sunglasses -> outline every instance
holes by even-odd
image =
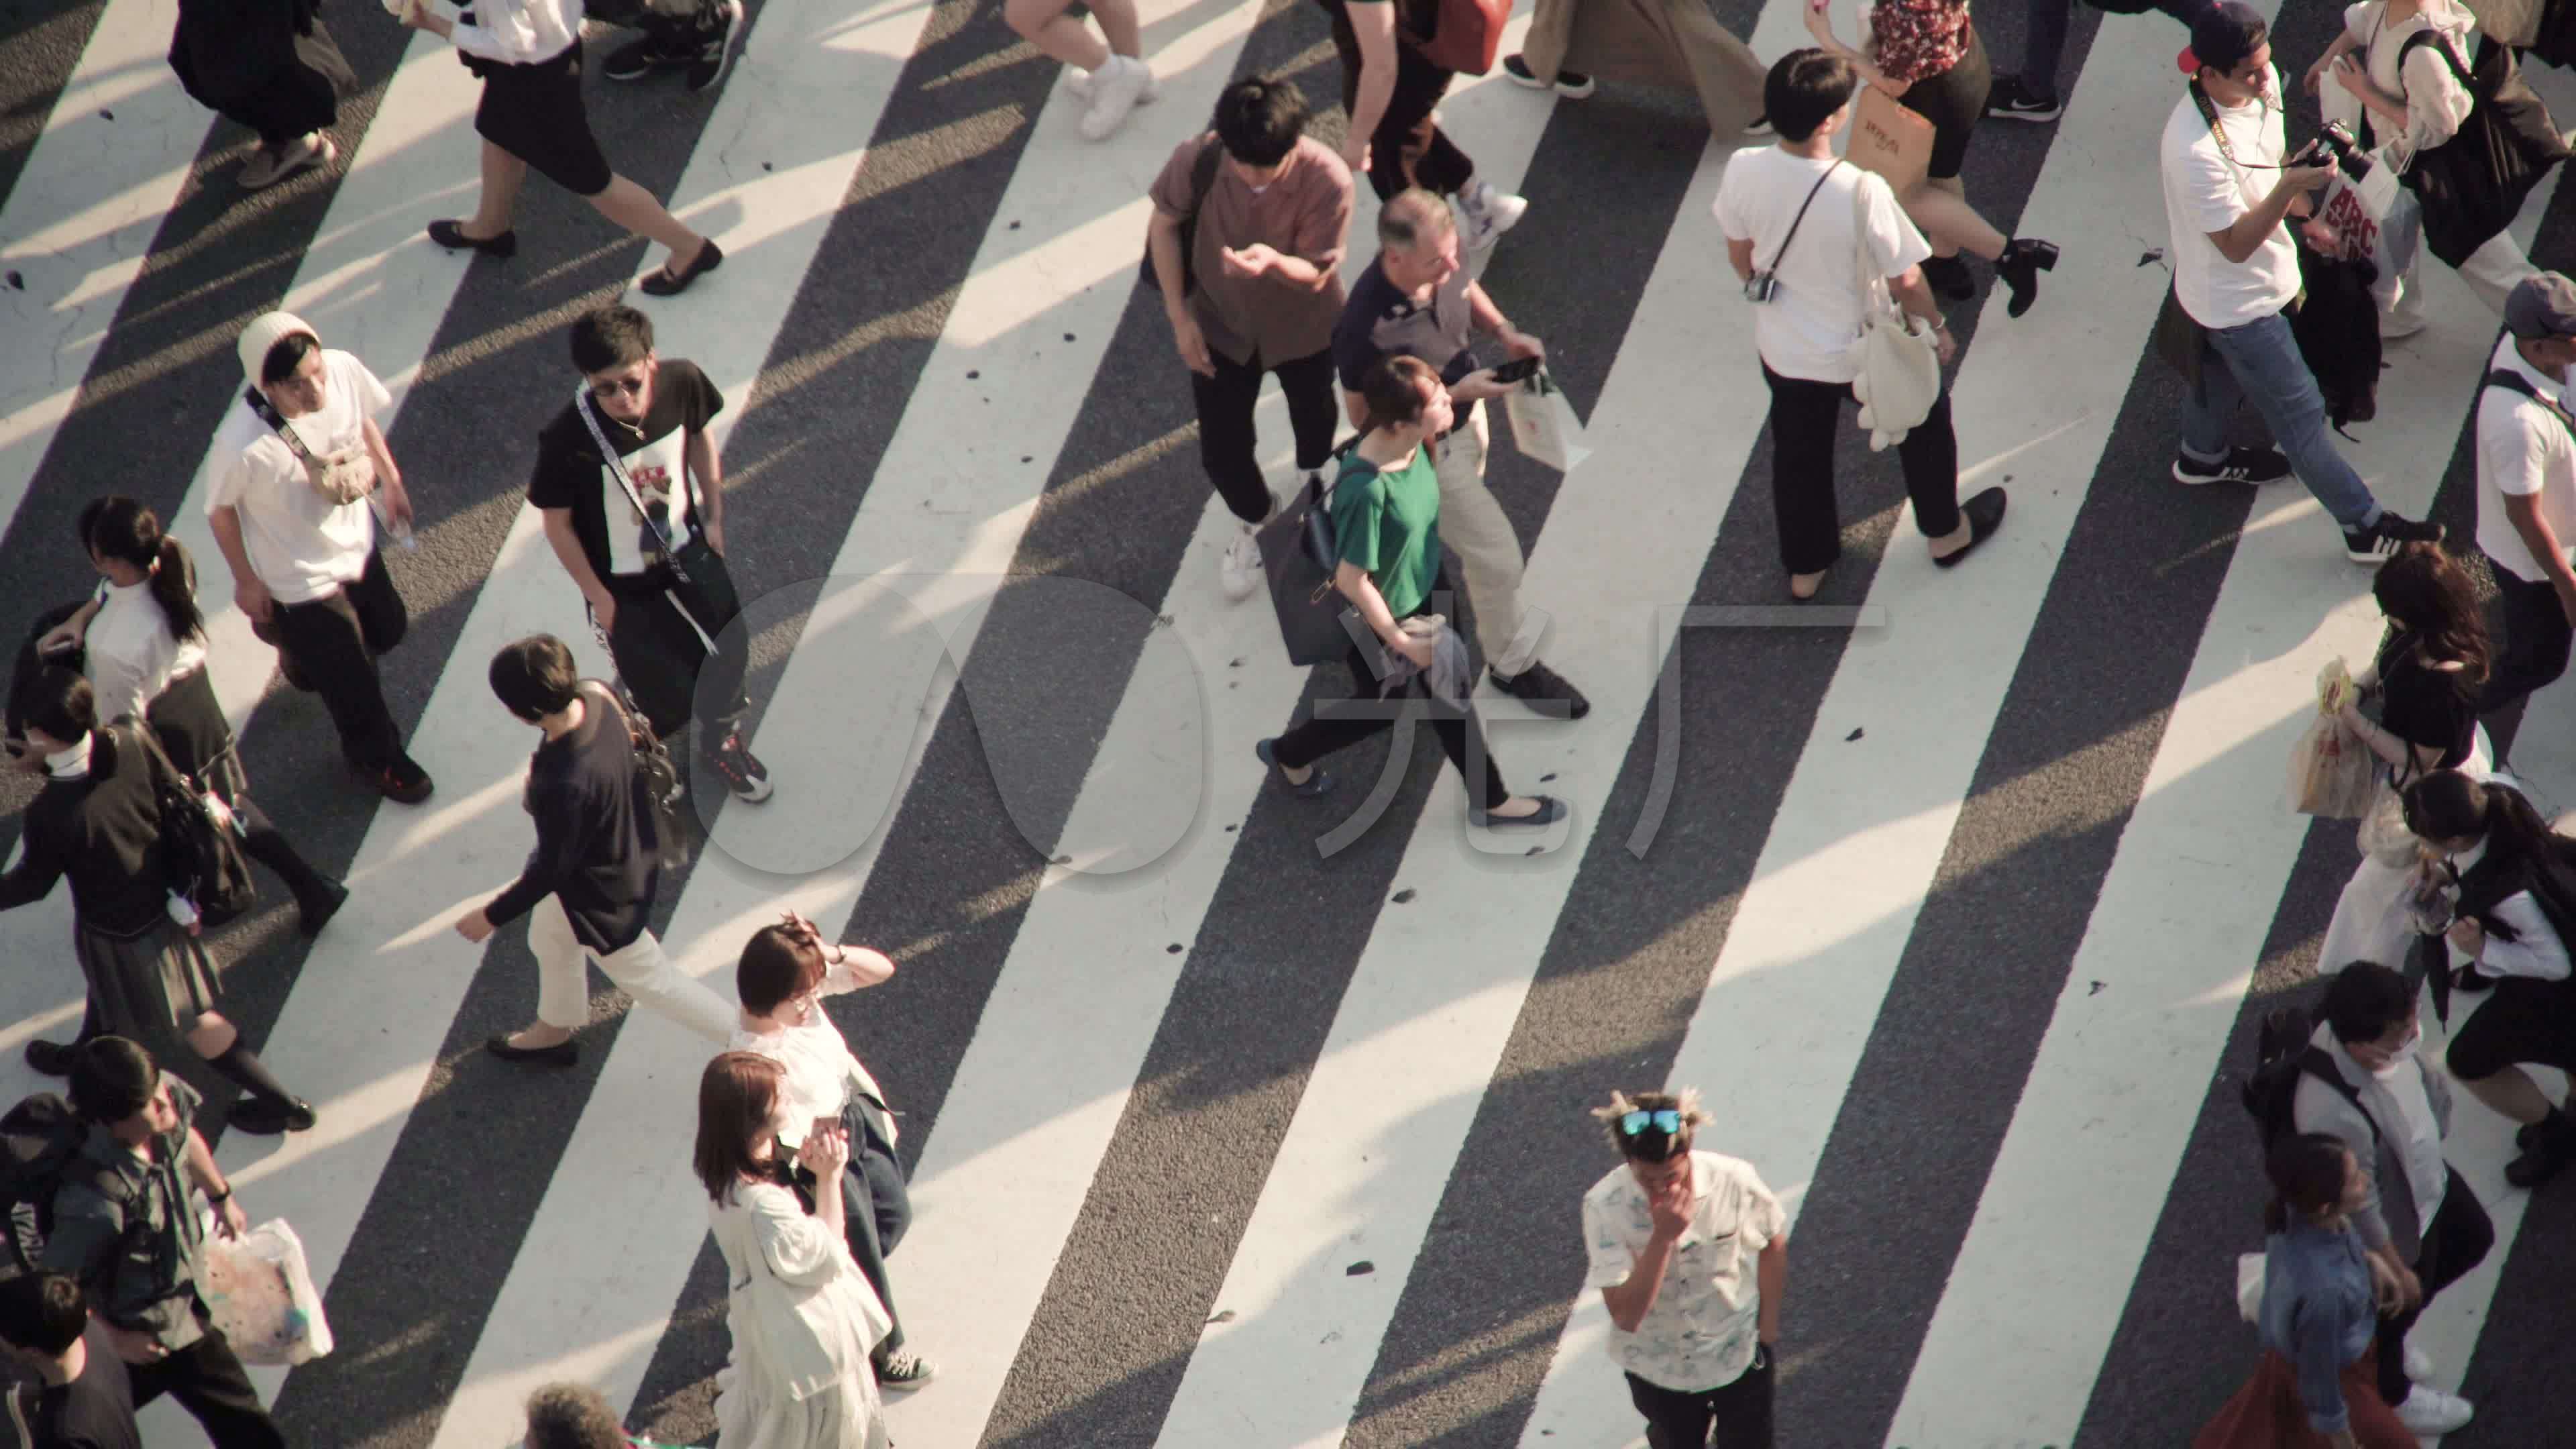
[[[1677,1110],[1668,1109],[1656,1111],[1633,1110],[1623,1114],[1618,1123],[1622,1135],[1632,1137],[1642,1135],[1650,1129],[1666,1136],[1678,1134],[1681,1127],[1681,1113]]]
[[[615,379],[604,382],[595,382],[591,385],[594,395],[604,397],[612,396],[641,397],[649,384],[649,378],[633,379]]]

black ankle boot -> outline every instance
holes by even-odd
[[[1938,297],[1948,301],[1962,301],[1973,297],[1975,290],[1974,278],[1966,264],[1957,257],[1931,256],[1919,264],[1925,280]]]
[[[2016,319],[2024,315],[2037,298],[2038,272],[2052,270],[2061,250],[2054,244],[2040,240],[2017,238],[2009,242],[1995,264],[1998,275],[2006,284],[2010,293],[2007,309],[2008,316]]]

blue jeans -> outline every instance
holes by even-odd
[[[2029,0],[2025,61],[2019,76],[2030,94],[2050,96],[2058,95],[2057,80],[2069,26],[2073,0]],[[2154,8],[2174,18],[2188,29],[2202,11],[2208,9],[2214,0],[2157,0]]]
[[[2250,399],[2297,476],[2337,522],[2349,530],[2368,527],[2382,511],[2366,484],[2334,446],[2324,401],[2283,312],[2230,328],[2206,330],[2199,389],[2186,394],[2181,452],[2196,462],[2217,462],[2228,455],[2227,422],[2240,403]]]

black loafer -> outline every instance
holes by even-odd
[[[428,224],[427,233],[436,244],[451,250],[464,250],[503,259],[514,256],[516,248],[515,230],[507,231],[487,239],[478,239],[467,236],[462,230],[462,223],[454,220],[438,220]]]
[[[547,1047],[525,1048],[513,1046],[507,1033],[487,1039],[486,1050],[503,1061],[557,1067],[571,1067],[579,1061],[578,1043],[570,1039]]]
[[[1536,797],[1540,808],[1525,816],[1499,816],[1480,810],[1470,809],[1470,823],[1480,827],[1502,828],[1511,827],[1541,827],[1553,824],[1565,818],[1568,812],[1563,802],[1553,796],[1541,795]]]
[[[333,882],[327,884],[327,892],[300,905],[298,927],[299,933],[308,938],[316,937],[345,904],[350,894],[344,885]]]
[[[312,1105],[298,1098],[282,1099],[246,1096],[236,1102],[228,1115],[228,1125],[235,1130],[254,1135],[276,1135],[310,1130],[319,1119]]]
[[[1256,754],[1263,763],[1271,769],[1280,784],[1298,798],[1315,798],[1330,792],[1336,782],[1330,772],[1319,765],[1313,767],[1307,780],[1301,784],[1289,781],[1275,756],[1276,737],[1261,740],[1256,743]]]
[[[36,1039],[28,1042],[24,1050],[24,1057],[29,1067],[43,1075],[54,1076],[68,1076],[77,1055],[79,1045]]]
[[[2006,508],[2006,494],[2001,487],[1989,487],[1961,504],[1961,512],[1969,524],[1971,535],[1969,543],[1952,553],[1934,557],[1933,561],[1937,566],[1945,569],[1954,567],[1998,529]]]
[[[642,279],[638,286],[644,293],[657,297],[678,295],[683,292],[700,276],[717,268],[724,258],[721,248],[709,237],[687,267],[674,274],[667,265]]]

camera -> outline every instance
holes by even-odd
[[[1778,284],[1774,273],[1767,271],[1757,271],[1743,283],[1743,295],[1747,301],[1756,304],[1766,304],[1775,300]]]
[[[2309,145],[2303,159],[2308,165],[2326,165],[2338,168],[2350,179],[2358,181],[2369,172],[2373,164],[2369,153],[2361,147],[2353,131],[2340,121],[2329,121]]]

